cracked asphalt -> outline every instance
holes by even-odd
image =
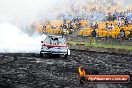
[[[103,83],[89,84],[82,85],[79,83],[77,69],[80,65],[87,69],[93,69],[97,70],[100,74],[132,74],[132,56],[114,54],[100,53],[84,51],[71,50],[71,55],[66,59],[62,57],[52,56],[54,57],[43,58],[39,58],[39,54],[31,53],[0,53],[0,88],[132,88],[132,82],[131,82],[127,84],[116,84],[118,83],[113,84],[107,83],[108,84]]]

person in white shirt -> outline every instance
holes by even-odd
[[[112,23],[110,26],[111,31],[112,30],[114,29],[114,25]]]

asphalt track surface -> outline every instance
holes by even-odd
[[[85,51],[81,51],[71,50],[71,55],[66,59],[62,57],[53,56],[51,57],[41,58],[40,59],[39,54],[29,53],[1,53],[0,56],[0,88],[132,88],[132,82],[131,82],[127,84],[116,84],[118,83],[112,84],[98,83],[94,84],[86,83],[85,85],[81,85],[79,82],[78,78],[77,67],[81,65],[87,69],[96,70],[101,74],[132,74],[132,58],[131,56],[123,55],[112,54],[102,53],[91,52]]]

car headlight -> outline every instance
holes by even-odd
[[[42,46],[42,49],[49,49],[45,46]]]

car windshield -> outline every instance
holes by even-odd
[[[64,44],[66,41],[66,39],[62,37],[46,37],[46,40],[45,38],[44,42],[52,44],[56,43],[59,44]]]

